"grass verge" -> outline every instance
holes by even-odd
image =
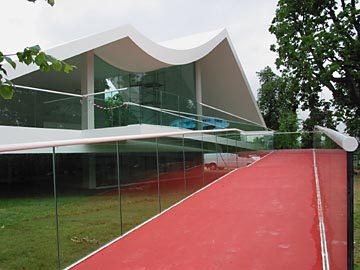
[[[45,197],[29,198],[2,199],[0,203],[0,270],[15,269],[58,269],[56,233],[54,206],[54,199],[49,196]],[[118,194],[105,194],[107,195],[77,196],[58,197],[60,263],[60,267],[64,268],[115,238],[121,235],[119,200]],[[122,201],[122,232],[124,233],[158,213],[159,209],[157,194],[147,193],[140,190],[129,194],[123,194]],[[163,209],[173,204],[184,196],[184,194],[174,193],[163,194],[162,201]]]

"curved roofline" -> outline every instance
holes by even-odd
[[[143,35],[130,25],[126,25],[117,28],[96,34],[83,37],[51,48],[44,51],[60,60],[64,60],[75,56],[107,45],[126,38],[130,38],[136,45],[140,49],[150,57],[166,66],[173,65],[182,65],[197,61],[211,52],[219,43],[228,38],[228,33],[226,29],[206,33],[202,33],[199,39],[199,35],[195,35],[167,42],[157,43]],[[8,74],[9,79],[13,79],[24,75],[39,69],[36,65],[31,65],[27,66],[20,63],[15,70],[10,68]],[[191,44],[191,48],[184,47],[184,40]]]
[[[246,89],[246,93],[242,97],[244,102],[251,104],[247,106],[249,111],[253,110],[253,113],[257,114],[253,120],[264,126],[266,126],[248,82],[236,52],[226,29],[197,34],[190,36],[165,42],[157,43],[146,37],[140,33],[130,25],[126,25],[117,28],[71,41],[44,51],[60,60],[65,60],[87,52],[91,52],[98,56],[111,65],[124,70],[132,72],[145,72],[175,65],[182,65],[197,62],[201,62],[206,59],[210,59],[211,65],[219,70],[225,80],[231,80],[230,75],[234,78],[240,77]],[[8,78],[11,80],[30,73],[39,69],[36,65],[27,66],[23,64],[19,64],[15,70],[8,68]],[[212,87],[208,88],[208,96],[211,96],[212,102],[215,102],[217,90],[216,84]],[[234,60],[235,65],[231,64],[225,68],[223,60],[224,58]],[[232,109],[236,111],[236,102],[232,101]],[[211,68],[207,70],[208,74],[213,74],[214,70]],[[228,87],[233,88],[232,82]],[[229,99],[234,99],[234,96],[230,96]],[[232,89],[231,94],[236,94]],[[221,61],[223,66],[219,66]],[[206,79],[211,81],[211,77]]]

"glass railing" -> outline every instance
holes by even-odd
[[[95,123],[95,127],[100,128],[106,127],[123,126],[131,124],[150,124],[176,127],[194,130],[202,130],[232,128],[236,128],[242,130],[266,130],[263,126],[226,112],[207,105],[198,103],[194,100],[172,94],[167,92],[150,89],[140,89],[137,87],[133,87],[125,90],[114,91],[107,93],[96,94],[94,97]]]
[[[14,91],[14,97],[10,100],[0,99],[1,116],[0,117],[0,125],[9,126],[37,127],[46,128],[79,129],[81,129],[81,96],[77,95],[41,89],[32,88],[30,89],[23,87],[17,86]]]
[[[237,161],[242,137],[237,130],[225,130],[221,132],[209,131],[202,133],[190,132],[143,139],[118,140],[100,143],[82,144],[61,143],[51,148],[4,152],[0,156],[0,269],[61,269],[71,264],[161,212],[232,170],[249,164]],[[210,165],[216,161],[216,167]]]
[[[340,172],[346,168],[347,156],[345,150],[323,131],[308,133],[242,133],[237,130],[224,129],[215,131],[198,131],[151,136],[144,139],[134,136],[134,139],[121,140],[121,137],[100,143],[95,138],[85,144],[74,144],[68,141],[58,142],[53,147],[27,150],[29,146],[9,152],[4,145],[0,150],[0,261],[0,269],[60,269],[68,266],[172,206],[183,199],[235,169],[250,165],[276,150],[284,150],[293,155],[303,155],[305,151],[313,151],[317,172],[325,181],[318,181],[324,208],[324,218],[328,221],[325,225],[326,230],[339,232],[332,221],[337,218],[342,218],[347,208],[347,191],[346,180],[340,183],[338,175],[332,174],[330,169]],[[328,241],[343,239],[344,235],[328,235]],[[277,176],[269,175],[269,188]],[[312,141],[311,148],[316,150],[299,150],[308,148],[310,137]],[[299,166],[300,171],[303,165],[290,163],[285,166]],[[336,252],[330,248],[329,252],[335,256]],[[308,162],[312,166],[314,159],[310,158]],[[341,217],[335,213],[341,213]],[[287,159],[281,160],[286,163]]]
[[[317,206],[316,211],[318,218],[316,222],[320,225],[316,229],[320,235],[321,247],[324,255],[323,259],[323,263],[337,269],[353,269],[354,257],[354,177],[355,169],[353,155],[358,145],[356,139],[325,128],[317,127],[314,132],[277,132],[265,134],[252,134],[251,132],[244,134],[246,143],[254,146],[250,150],[241,152],[241,155],[245,155],[250,156],[254,155],[259,156],[283,154],[283,157],[277,159],[277,169],[272,174],[268,176],[269,181],[277,181],[276,175],[281,175],[281,170],[288,167],[297,168],[300,172],[307,166],[311,166],[313,171],[309,178],[313,177],[314,192],[312,195]],[[359,181],[359,177],[356,175],[355,181]],[[303,184],[307,185],[310,183],[304,181]],[[294,164],[294,160],[301,161]]]
[[[101,128],[125,126],[135,124],[145,124],[178,127],[193,130],[206,130],[232,128],[243,130],[266,130],[263,126],[226,112],[204,104],[199,104],[194,100],[163,91],[151,89],[139,89],[139,87],[133,87],[96,93],[88,95],[82,95],[22,86],[16,86],[13,99],[9,100],[0,99],[1,112],[0,125],[47,128],[76,129],[82,129],[82,111],[86,110],[90,119],[94,118],[94,128]]]

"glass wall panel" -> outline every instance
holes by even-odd
[[[56,169],[58,208],[59,231],[60,259],[62,268],[67,266],[76,261],[120,235],[121,231],[121,222],[117,172],[117,151],[116,143],[105,143],[101,144],[79,145],[74,146],[60,147],[56,149]]]
[[[135,140],[123,142],[119,142],[120,160],[121,201],[123,232],[127,231],[142,223],[153,216],[159,213],[160,209],[158,193],[158,172],[156,146],[156,139],[150,140]]]
[[[253,123],[230,114],[207,106],[201,105],[196,105],[201,107],[202,113],[203,129],[212,129],[235,128],[246,131],[254,131],[267,130],[258,124]]]
[[[162,123],[169,126],[177,117],[171,116],[171,112],[194,112],[196,95],[195,92],[195,77],[194,64],[190,64],[170,67],[154,71],[137,73],[121,70],[110,65],[95,55],[95,86],[96,92],[111,91],[118,89],[128,89],[118,94],[122,97],[116,100],[117,103],[125,102],[134,103],[128,107],[129,115],[136,116],[126,124],[150,123]],[[107,108],[112,107],[108,104],[114,101],[110,94],[106,94],[97,96],[95,110],[96,128],[111,126],[109,122],[114,125],[127,125],[122,121],[111,121],[116,117],[111,114],[117,113],[111,110],[110,115],[106,113],[106,109],[101,111],[99,107]],[[141,106],[155,108],[170,112],[159,116],[159,113],[155,110],[148,109],[144,110]]]
[[[185,174],[184,167],[185,169],[183,146],[183,140],[182,136],[176,136],[174,137],[166,137],[158,138],[157,142],[158,146],[159,174],[160,185],[160,189],[161,209],[163,210],[169,207],[179,201],[185,197],[186,182],[185,181]]]
[[[203,149],[202,134],[194,134],[190,135],[184,135],[184,146],[185,172],[186,194],[188,195],[193,193],[198,190],[204,186],[204,177],[203,154]]]
[[[42,149],[18,153],[0,154],[0,269],[57,269],[58,265],[54,195],[53,190],[52,149]]]
[[[42,92],[24,89],[17,87],[11,100],[0,99],[0,125],[17,126],[52,128],[75,129],[81,129],[81,107],[80,98],[65,95]]]
[[[204,179],[205,185],[209,184],[223,175],[223,170],[221,170],[221,164],[218,163],[221,162],[221,148],[219,144],[218,146],[218,137],[217,133],[204,133],[203,135],[204,163]]]

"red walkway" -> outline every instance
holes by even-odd
[[[249,167],[237,170],[182,203],[75,266],[73,269],[228,269],[300,269],[322,269],[322,265],[312,151],[289,151],[275,152]],[[343,193],[342,179],[347,177],[340,168],[344,154],[332,155],[333,152],[322,152],[318,161],[319,177],[332,177],[333,182],[320,185],[327,194],[323,194],[324,202],[325,221],[336,224],[326,228],[332,232],[328,235],[331,269],[346,269],[346,241],[346,215],[342,196],[331,195],[335,185],[337,192]],[[330,167],[325,165],[328,161],[335,166]],[[342,257],[332,259],[332,255]]]

